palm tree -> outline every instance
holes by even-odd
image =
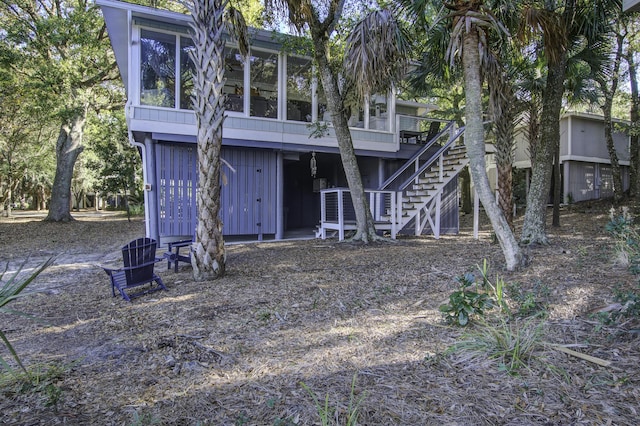
[[[607,14],[608,9],[616,4],[617,0],[564,0],[559,2],[553,1],[541,1],[529,3],[523,10],[523,33],[526,41],[533,35],[542,34],[543,54],[547,64],[546,83],[543,93],[540,136],[532,160],[533,168],[522,232],[521,241],[527,244],[548,244],[546,232],[546,206],[550,188],[554,155],[559,148],[560,134],[559,122],[565,90],[565,82],[567,75],[567,67],[571,56],[585,50],[591,49],[593,41],[602,33],[608,23]]]
[[[495,29],[498,34],[505,32],[504,28],[484,6],[482,0],[456,0],[452,3],[443,3],[451,12],[440,19],[450,20],[450,38],[446,50],[446,55],[452,65],[457,54],[462,57],[462,69],[464,78],[466,127],[464,140],[470,162],[470,172],[479,198],[490,220],[505,257],[507,269],[513,270],[520,266],[525,260],[508,222],[496,202],[486,173],[482,94],[483,78],[481,72],[484,66],[481,57],[487,58],[488,41],[490,29]],[[413,2],[407,5],[411,13],[420,18],[426,15],[428,6],[423,2]]]
[[[328,0],[324,2],[307,0],[269,0],[266,4],[266,10],[283,13],[292,25],[301,32],[308,31],[312,42],[314,59],[326,98],[341,157],[342,162],[356,216],[357,230],[352,240],[359,240],[366,243],[381,238],[376,235],[374,223],[366,198],[348,123],[348,109],[345,101],[352,86],[361,94],[389,85],[401,68],[394,62],[407,57],[405,49],[407,45],[401,41],[402,34],[391,14],[385,11],[376,11],[366,17],[355,27],[354,36],[349,39],[349,49],[344,55],[348,69],[334,62],[331,48],[337,27],[344,11],[345,0]]]
[[[228,0],[195,0],[188,4],[192,19],[191,25],[194,48],[191,56],[195,66],[193,105],[197,122],[198,180],[196,195],[198,210],[198,221],[191,259],[194,279],[200,281],[218,278],[224,276],[226,265],[226,255],[222,230],[222,223],[219,215],[221,200],[221,161],[222,127],[225,110],[225,98],[223,91],[225,81],[224,53],[225,41],[223,31],[226,27],[237,37],[241,52],[246,55],[248,50],[247,31],[241,14],[235,9],[228,7]]]
[[[493,66],[489,66],[488,83],[490,91],[490,109],[495,138],[497,179],[498,204],[511,228],[513,230],[513,169],[514,135],[519,113],[519,105],[512,81],[506,71],[496,61]]]

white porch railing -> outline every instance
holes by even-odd
[[[328,230],[337,230],[339,241],[344,240],[345,231],[356,230],[356,218],[349,188],[331,188],[321,190],[321,221],[317,236],[326,240]],[[370,210],[375,223],[376,230],[389,232],[394,240],[398,232],[398,215],[397,200],[401,198],[401,193],[387,190],[365,190]]]

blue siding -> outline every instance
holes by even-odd
[[[227,184],[223,187],[222,196],[222,218],[224,225],[224,232],[229,235],[264,234],[276,234],[276,169],[277,165],[275,152],[263,150],[246,150],[227,148],[223,148],[222,156],[236,171],[231,171],[226,166],[223,170],[226,176]]]
[[[275,152],[264,150],[223,148],[222,157],[233,167],[234,171],[223,165],[223,181],[221,215],[224,235],[276,234],[276,177],[277,157]],[[197,150],[195,144],[182,144],[158,143],[156,151],[156,183],[159,212],[159,236],[166,239],[174,237],[193,236],[197,219],[195,190],[197,182]]]
[[[176,236],[193,236],[195,228],[197,215],[196,207],[195,190],[197,179],[197,151],[195,145],[158,144],[156,151],[156,183],[159,212],[159,237]]]

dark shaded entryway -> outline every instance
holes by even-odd
[[[320,223],[320,189],[324,187],[334,187],[337,180],[337,168],[340,164],[340,158],[338,154],[315,153],[316,173],[315,179],[311,173],[311,152],[302,153],[284,153],[284,192],[283,196],[284,210],[284,231],[306,228],[314,228]]]

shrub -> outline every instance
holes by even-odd
[[[441,305],[439,309],[445,316],[446,321],[452,324],[463,326],[467,325],[474,315],[483,315],[486,308],[489,309],[493,306],[493,301],[484,290],[485,281],[483,280],[482,284],[478,284],[474,274],[467,273],[463,275],[456,277],[455,281],[459,284],[459,288],[450,295],[448,304]]]

